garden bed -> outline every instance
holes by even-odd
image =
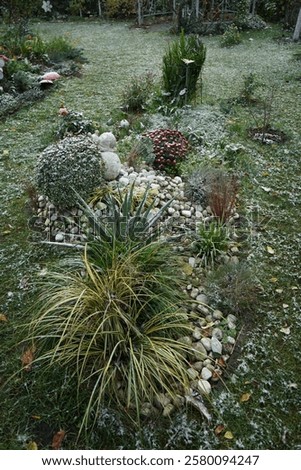
[[[41,381],[38,368],[16,376],[1,400],[2,432],[1,441],[4,448],[26,448],[34,440],[40,448],[49,448],[51,437],[60,429],[67,429],[63,448],[75,448],[79,446],[118,448],[229,449],[299,448],[300,420],[295,411],[301,405],[298,392],[300,363],[297,356],[300,334],[300,280],[298,251],[300,218],[298,203],[300,170],[298,165],[299,129],[295,111],[299,82],[292,77],[299,74],[298,68],[291,60],[291,45],[275,45],[271,39],[273,30],[253,34],[250,42],[246,33],[243,44],[227,53],[220,49],[217,38],[207,38],[208,55],[203,77],[203,100],[208,107],[224,98],[239,95],[242,80],[241,71],[253,69],[267,80],[272,76],[279,90],[279,101],[284,105],[276,107],[274,120],[291,137],[281,145],[265,146],[246,138],[251,119],[246,109],[237,107],[224,117],[226,132],[212,145],[203,133],[201,157],[214,166],[223,164],[228,171],[234,170],[242,178],[237,210],[245,224],[235,227],[244,236],[239,239],[238,254],[254,267],[261,282],[259,305],[254,311],[249,301],[239,313],[239,324],[253,324],[247,334],[243,334],[244,344],[236,344],[237,359],[222,377],[226,387],[212,393],[211,400],[206,406],[212,418],[210,424],[192,409],[179,411],[165,420],[162,416],[144,420],[139,433],[113,409],[102,408],[97,424],[97,432],[76,445],[75,438],[78,428],[72,390],[61,367],[47,373]],[[1,287],[1,336],[3,348],[1,369],[7,378],[19,369],[21,352],[11,341],[17,324],[27,322],[36,287],[31,278],[32,271],[43,272],[49,268],[49,261],[66,253],[39,243],[31,245],[32,232],[27,225],[29,216],[24,211],[25,196],[22,187],[27,174],[33,174],[36,158],[49,142],[43,141],[45,129],[49,130],[55,121],[61,99],[70,107],[82,111],[94,121],[104,122],[119,103],[117,95],[127,83],[129,75],[146,71],[151,61],[153,68],[158,70],[167,35],[127,29],[124,24],[109,26],[90,23],[86,25],[59,24],[59,28],[71,32],[74,38],[80,38],[90,60],[85,69],[85,89],[79,88],[77,79],[69,82],[27,111],[8,118],[1,126],[1,168],[3,217],[0,236],[2,241],[1,262],[5,275]],[[193,264],[191,253],[183,253],[187,279],[186,294],[192,298],[214,292],[213,287],[205,291],[199,289],[204,279],[194,286],[193,270],[198,270],[198,260]],[[125,159],[128,146],[127,139],[119,145],[120,155]],[[225,304],[221,310],[227,324],[232,306]],[[191,211],[191,216],[180,214],[184,226],[187,219],[193,220],[191,208],[185,208],[185,202],[183,211]],[[42,28],[55,35],[55,25],[47,24]],[[103,56],[94,47],[95,41],[103,43]],[[41,438],[43,426],[49,430],[46,440]],[[122,37],[122,51],[115,47]],[[130,174],[124,166],[124,177],[130,179]],[[103,72],[99,77],[99,62]],[[236,257],[235,250],[230,253],[232,258]],[[71,413],[61,412],[71,408]],[[202,330],[203,325],[194,325]]]

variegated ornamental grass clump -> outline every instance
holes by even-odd
[[[186,157],[189,145],[188,141],[180,131],[168,129],[157,129],[146,134],[153,141],[153,151],[155,155],[153,166],[156,169],[164,171],[169,174],[175,175],[177,172],[179,163]]]
[[[36,303],[29,337],[37,347],[39,354],[35,362],[46,368],[49,364],[64,366],[67,375],[77,381],[79,398],[82,391],[88,392],[89,398],[85,406],[80,432],[96,423],[102,406],[111,404],[129,415],[138,422],[142,403],[151,402],[162,391],[173,397],[179,392],[179,387],[186,387],[188,383],[187,368],[187,349],[178,339],[192,330],[185,308],[184,287],[178,261],[168,243],[157,240],[160,232],[149,233],[164,209],[160,209],[159,214],[149,219],[150,209],[145,207],[148,192],[136,209],[136,217],[132,213],[133,188],[119,206],[111,198],[112,222],[110,227],[82,201],[82,207],[93,230],[82,252],[76,251],[72,257],[47,274],[41,281],[39,298]]]

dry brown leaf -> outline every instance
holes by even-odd
[[[226,362],[223,357],[219,357],[221,358],[218,358],[217,363],[219,366],[224,368],[227,365]]]
[[[240,402],[243,403],[249,401],[249,400],[251,397],[251,393],[244,393],[240,398]]]
[[[57,432],[53,437],[52,443],[52,447],[54,450],[58,450],[60,448],[63,441],[66,433],[64,430],[61,430]]]
[[[0,314],[0,321],[5,322],[7,322],[7,318],[6,315],[2,314]]]
[[[232,440],[234,437],[231,431],[227,431],[224,435],[224,439],[225,438],[229,440]]]
[[[223,424],[221,424],[217,426],[214,431],[215,435],[217,436],[219,435],[224,431],[225,427]]]
[[[22,355],[21,359],[22,365],[25,371],[29,372],[30,371],[32,367],[32,363],[34,358],[34,354],[36,350],[35,346],[33,345],[25,351],[24,352]]]

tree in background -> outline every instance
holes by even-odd
[[[17,23],[23,20],[27,20],[31,17],[41,13],[41,7],[42,3],[41,0],[26,0],[26,8],[24,4],[24,0],[1,0],[0,10],[1,14],[6,22],[11,23]]]

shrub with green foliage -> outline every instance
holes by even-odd
[[[65,36],[59,36],[48,41],[43,40],[39,35],[29,31],[27,27],[22,24],[15,24],[6,28],[0,36],[0,42],[2,47],[2,51],[10,58],[17,56],[18,60],[27,58],[31,63],[40,63],[49,64],[55,62],[60,62],[68,60],[74,60],[77,62],[84,62],[82,50],[75,47]]]
[[[182,160],[186,157],[189,145],[188,141],[180,131],[168,129],[157,129],[146,134],[153,142],[153,150],[155,157],[153,164],[154,168],[164,171],[169,174],[175,175],[178,171],[178,166]]]
[[[145,74],[145,75],[137,77],[133,77],[123,93],[122,99],[123,101],[123,109],[128,112],[141,112],[145,111],[147,104],[148,100],[149,100],[154,87],[154,76],[150,73]]]
[[[230,237],[229,236],[229,231],[227,227],[221,223],[217,221],[213,221],[208,225],[204,224],[199,226],[197,230],[196,239],[194,246],[195,249],[202,262],[206,266],[213,266],[219,256],[228,252],[229,246]]]
[[[234,25],[230,25],[225,32],[221,37],[220,43],[221,47],[230,47],[238,44],[242,41],[238,27]]]
[[[106,209],[106,216],[99,216],[84,200],[80,199],[80,204],[87,220],[87,228],[86,233],[88,241],[93,242],[100,242],[105,241],[112,244],[119,242],[123,242],[123,246],[127,249],[137,246],[144,245],[156,240],[161,232],[158,222],[164,212],[170,205],[172,201],[171,199],[165,204],[153,215],[152,212],[155,206],[155,198],[151,198],[151,191],[148,186],[144,192],[135,191],[134,182],[128,191],[124,191],[120,190],[108,193],[105,188],[101,191],[104,195],[100,200],[105,203]]]
[[[254,310],[258,303],[259,283],[253,271],[246,263],[240,263],[236,264],[232,263],[228,263],[219,267],[207,275],[206,280],[206,291],[213,305],[235,313],[243,314]]]
[[[97,187],[102,184],[101,159],[99,150],[93,139],[87,136],[76,136],[74,137],[67,137],[58,143],[47,147],[39,157],[36,166],[36,183],[38,188],[43,195],[48,196],[50,201],[57,206],[61,208],[73,207],[77,202],[77,197],[76,193],[84,199],[88,197],[93,191]]]
[[[206,48],[197,35],[193,35],[185,36],[183,30],[179,39],[171,44],[163,59],[163,87],[169,101],[176,103],[179,107],[190,102],[196,97],[197,91],[197,86],[206,56]]]
[[[95,127],[92,121],[84,117],[83,113],[70,110],[65,114],[61,115],[61,120],[57,134],[58,138],[62,139],[68,136],[83,134],[94,133],[95,131]]]

